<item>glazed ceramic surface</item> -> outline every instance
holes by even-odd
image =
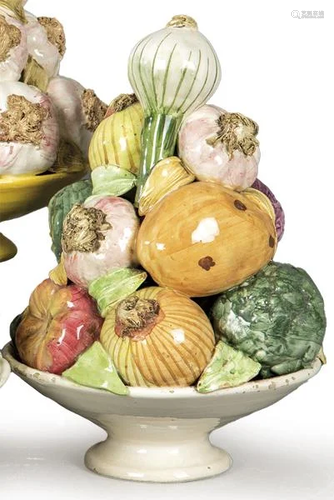
[[[208,394],[199,394],[192,388],[130,388],[129,396],[117,396],[102,390],[92,389],[77,385],[61,377],[32,369],[21,363],[14,357],[12,348],[9,343],[3,350],[3,354],[16,374],[42,394],[52,399],[64,407],[88,419],[105,430],[108,436],[104,442],[94,445],[86,454],[85,463],[88,468],[100,474],[130,480],[156,482],[181,482],[214,476],[227,470],[231,465],[231,458],[226,452],[211,445],[209,435],[211,431],[268,406],[280,400],[319,372],[322,363],[318,359],[314,362],[312,368],[275,378],[247,383],[235,388],[221,390]]]
[[[8,378],[10,373],[10,365],[2,356],[0,352],[0,388],[4,385]]]
[[[214,295],[241,283],[248,277],[254,274],[263,267],[272,259],[276,249],[276,236],[273,222],[269,215],[258,207],[246,194],[237,192],[212,183],[196,182],[182,187],[162,199],[147,215],[141,225],[137,241],[137,250],[139,261],[145,269],[159,285],[177,290],[191,297],[197,297]]]
[[[53,195],[63,187],[82,178],[86,170],[86,165],[82,164],[81,168],[69,171],[65,171],[36,176],[32,175],[12,176],[6,176],[0,177],[0,222],[22,216],[46,206]],[[0,262],[7,260],[15,256],[17,250],[14,244],[0,233]]]

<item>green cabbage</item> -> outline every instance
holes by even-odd
[[[216,337],[223,340],[236,349],[241,351],[262,365],[261,375],[267,377],[289,373],[308,367],[317,356],[322,345],[326,326],[326,320],[322,296],[309,275],[302,269],[296,268],[291,265],[272,262],[265,267],[255,276],[249,279],[241,285],[220,295],[213,306],[212,311],[212,317]]]

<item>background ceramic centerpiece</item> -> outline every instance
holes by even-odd
[[[0,31],[2,40],[0,58],[0,222],[22,216],[47,205],[51,197],[64,186],[83,177],[87,169],[88,144],[93,132],[104,115],[106,107],[95,95],[93,91],[84,89],[79,83],[58,75],[61,61],[66,50],[64,29],[57,19],[46,17],[36,17],[24,10],[25,0],[2,0],[0,4]],[[15,245],[0,233],[0,262],[12,258],[17,251]]]

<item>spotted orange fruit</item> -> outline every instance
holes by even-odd
[[[191,297],[214,295],[241,283],[248,277],[256,273],[273,258],[277,244],[276,232],[273,221],[269,214],[245,194],[239,193],[216,184],[197,182],[181,188],[164,198],[145,218],[140,229],[137,242],[137,251],[140,262],[160,286],[169,287],[182,292]]]

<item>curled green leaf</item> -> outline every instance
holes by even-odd
[[[51,199],[48,206],[50,235],[52,240],[52,250],[55,254],[58,262],[60,262],[62,248],[61,241],[63,229],[63,221],[74,205],[83,203],[92,192],[92,184],[90,180],[81,180],[63,188],[63,189],[57,192]]]
[[[253,360],[249,357],[241,352],[234,349],[223,342],[219,341],[216,346],[214,354],[210,362],[202,374],[197,385],[197,392],[206,393],[225,388],[234,387],[242,384],[254,378],[261,371],[261,364]]]
[[[136,184],[137,177],[129,171],[121,168],[115,165],[109,165],[107,166],[101,166],[94,169],[91,174],[93,189],[92,196],[120,196],[131,190]]]
[[[63,372],[62,376],[81,385],[94,388],[103,389],[119,395],[127,395],[129,391],[128,387],[124,385],[108,353],[105,351],[100,342],[96,341],[93,345],[80,356],[72,367]]]
[[[102,317],[106,317],[109,309],[114,307],[128,296],[135,292],[146,279],[147,273],[138,269],[126,268],[119,268],[91,282],[89,288],[89,293],[97,302],[100,313]]]

